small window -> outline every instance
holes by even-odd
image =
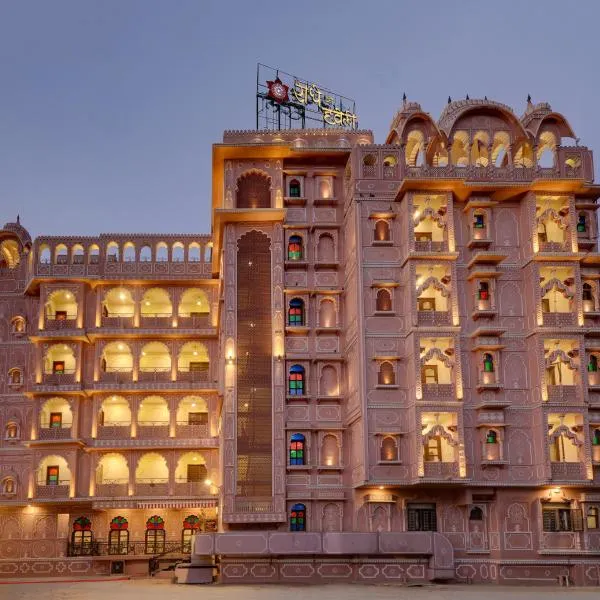
[[[289,458],[289,464],[292,466],[305,465],[305,439],[304,435],[297,433],[291,435],[290,441]]]
[[[596,355],[592,354],[591,354],[589,358],[589,361],[587,367],[587,371],[590,372],[597,372],[598,370],[598,360]]]
[[[595,446],[600,446],[600,429],[594,429],[592,440],[592,445]]]
[[[430,232],[415,232],[415,240],[418,242],[427,242],[432,241],[432,233]]]
[[[483,521],[483,512],[481,508],[479,507],[473,507],[470,511],[469,516],[469,520],[472,521]]]
[[[304,386],[305,381],[304,380],[305,371],[303,367],[299,365],[293,365],[290,369],[288,381],[288,395],[304,395],[305,391]]]
[[[573,509],[566,507],[544,508],[542,512],[543,524],[543,530],[547,532],[574,531],[583,531],[582,511],[579,509]]]
[[[485,218],[484,214],[479,213],[474,215],[474,219],[473,226],[476,229],[484,229],[485,227]]]
[[[67,319],[67,311],[57,310],[55,313],[55,320],[60,321],[66,321]]]
[[[392,301],[390,292],[386,289],[380,289],[377,291],[376,302],[376,311],[381,312],[388,312],[392,310]]]
[[[50,486],[54,486],[59,485],[59,466],[56,465],[52,466],[48,466],[46,472],[46,485]]]
[[[593,505],[592,507],[588,507],[587,512],[586,521],[587,529],[599,529],[599,509]]]
[[[550,313],[550,300],[547,298],[541,300],[541,304],[542,312],[545,313]]]
[[[378,220],[375,225],[374,234],[374,241],[379,242],[390,241],[390,228],[389,223],[385,220]]]
[[[300,299],[296,298],[289,301],[288,318],[288,326],[304,326],[304,302]]]
[[[60,412],[51,412],[50,414],[49,427],[52,428],[61,428],[62,426],[62,413]]]
[[[441,436],[435,436],[428,439],[424,448],[424,458],[425,462],[442,462],[442,453]]]
[[[482,281],[483,282],[479,282],[478,289],[478,299],[484,301],[489,300],[489,284],[488,282]]]
[[[382,440],[380,456],[380,461],[383,462],[398,461],[398,449],[396,441],[393,437],[387,436]]]
[[[407,514],[407,531],[437,531],[436,509],[435,504],[408,504],[406,512]]]
[[[390,362],[386,361],[381,363],[379,370],[378,377],[378,385],[395,385],[395,374],[393,365]]]
[[[306,508],[304,504],[296,504],[291,507],[290,516],[290,531],[295,532],[301,532],[306,531]]]
[[[436,302],[434,297],[421,297],[417,299],[418,311],[429,312],[436,310]]]
[[[492,430],[487,431],[486,439],[486,443],[489,444],[496,444],[497,442],[497,435],[496,431]]]
[[[294,198],[300,198],[301,196],[301,189],[300,182],[296,179],[292,179],[289,183],[289,197]]]
[[[485,353],[483,357],[483,371],[486,373],[493,373],[494,371],[494,362],[493,357],[490,353]]]
[[[422,378],[424,384],[438,384],[438,369],[437,365],[425,365],[422,369]]]
[[[18,427],[16,423],[8,423],[7,427],[6,428],[5,438],[11,440],[19,439],[18,438]]]
[[[288,260],[297,261],[303,259],[303,240],[301,236],[296,235],[292,235],[289,239],[288,246]]]
[[[576,228],[578,233],[583,233],[587,232],[587,221],[586,216],[583,212],[578,215],[577,226]]]
[[[199,464],[187,464],[187,482],[204,482],[207,478],[207,470],[205,465]]]
[[[583,285],[582,294],[582,298],[583,300],[592,301],[594,300],[593,291],[592,285],[588,283],[584,283]]]
[[[208,425],[208,413],[202,412],[189,412],[188,415],[188,425]]]
[[[3,483],[3,488],[2,490],[5,495],[12,495],[16,493],[16,485],[15,480],[9,477],[10,478],[5,479]]]
[[[52,373],[55,374],[61,375],[65,373],[65,362],[63,361],[53,361]]]

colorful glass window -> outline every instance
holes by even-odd
[[[164,551],[165,543],[165,539],[164,522],[163,518],[157,515],[153,515],[147,520],[145,538],[145,554],[156,554]]]
[[[301,236],[296,235],[292,235],[289,239],[288,246],[288,260],[302,260],[303,256],[303,241]]]
[[[301,189],[300,182],[296,179],[292,179],[289,184],[289,197],[296,198],[300,198],[301,196]]]
[[[592,445],[596,446],[600,446],[600,429],[595,429],[593,434],[592,441]]]
[[[483,359],[483,368],[484,372],[490,373],[494,372],[494,364],[492,355],[488,353],[485,353]]]
[[[598,361],[597,356],[592,354],[591,356],[590,354],[589,361],[587,367],[588,372],[597,372],[598,370]]]
[[[488,282],[480,282],[479,284],[478,295],[478,299],[481,300],[489,300],[489,286]]]
[[[65,373],[65,362],[63,361],[54,361],[53,364],[53,374],[59,374],[61,375]]]
[[[288,315],[288,326],[300,326],[304,325],[304,302],[300,299],[296,298],[291,300],[289,304]]]
[[[290,439],[289,460],[290,460],[289,465],[305,465],[305,439],[304,435],[297,433],[293,433]]]
[[[305,505],[300,503],[292,506],[290,513],[290,531],[297,532],[306,531],[306,509]]]
[[[304,395],[304,379],[305,371],[303,367],[299,365],[293,365],[290,369],[289,373],[288,384],[288,395]]]
[[[109,541],[109,554],[127,554],[128,550],[129,535],[128,526],[128,522],[126,518],[121,516],[118,516],[113,518],[110,524]]]
[[[196,515],[190,515],[183,520],[182,538],[182,551],[185,553],[191,553],[192,547],[192,536],[200,530],[201,524],[201,519]]]
[[[578,215],[577,228],[576,226],[577,232],[583,233],[587,231],[586,216],[585,214],[580,214]]]
[[[496,431],[490,430],[487,432],[486,439],[486,443],[491,444],[496,444],[497,442],[497,435]]]
[[[59,485],[59,466],[48,466],[46,476],[46,485]]]
[[[485,228],[485,218],[483,214],[475,214],[474,216],[474,220],[473,227],[477,229],[481,229]]]
[[[49,424],[50,428],[61,428],[62,426],[62,413],[60,412],[53,412],[51,413],[50,414],[50,419]]]

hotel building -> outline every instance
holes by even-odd
[[[450,101],[437,123],[415,103],[405,101],[392,122],[385,144],[375,144],[371,132],[346,130],[228,131],[213,148],[212,233],[195,235],[103,234],[97,237],[31,237],[18,220],[0,230],[0,577],[147,572],[150,557],[219,557],[219,576],[224,582],[319,581],[425,582],[433,579],[497,583],[600,584],[600,278],[596,213],[600,188],[593,183],[592,151],[578,144],[567,120],[545,103],[529,104],[520,119],[508,106],[487,100]]]

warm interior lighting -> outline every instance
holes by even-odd
[[[125,300],[126,298],[126,296],[124,292],[121,292],[119,295],[120,300]]]
[[[208,486],[212,485],[212,481],[209,479],[207,479],[203,482]]]

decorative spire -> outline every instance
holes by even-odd
[[[532,99],[530,94],[528,94],[527,99],[527,103],[530,104],[532,103]]]
[[[16,223],[19,224],[20,224],[20,215],[18,214],[17,216]]]
[[[452,101],[451,97],[449,95],[448,98],[447,102],[449,105]]]
[[[403,93],[403,103],[406,103],[407,98],[406,93]]]
[[[471,99],[469,97],[469,95],[467,92],[466,96],[466,100],[467,100]]]
[[[488,100],[487,95],[484,96],[484,97],[485,102],[486,101]]]

